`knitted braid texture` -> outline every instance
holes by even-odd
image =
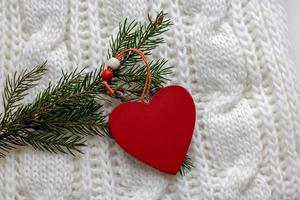
[[[226,199],[230,200],[257,199],[295,200],[300,198],[300,89],[290,56],[287,33],[287,25],[284,0],[120,0],[80,0],[76,1],[60,0],[0,0],[0,94],[3,89],[4,78],[15,71],[26,68],[30,68],[47,60],[50,68],[45,78],[26,100],[31,100],[36,94],[47,86],[49,81],[57,82],[61,74],[61,70],[68,71],[86,66],[91,70],[97,68],[105,59],[110,37],[118,31],[118,24],[126,18],[132,19],[145,20],[147,13],[154,14],[164,9],[175,24],[165,36],[166,43],[154,51],[153,57],[169,59],[169,65],[175,66],[172,81],[185,87],[192,93],[197,109],[197,121],[193,138],[189,151],[195,167],[185,176],[172,176],[165,175],[149,167],[124,153],[114,142],[108,139],[97,137],[88,138],[88,146],[83,149],[85,154],[75,157],[69,155],[53,154],[36,151],[28,147],[11,152],[4,158],[0,158],[0,200],[144,200],[175,200]]]

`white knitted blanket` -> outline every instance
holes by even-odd
[[[165,175],[130,157],[109,139],[94,137],[88,138],[88,146],[82,150],[86,153],[75,158],[69,155],[57,155],[36,151],[28,147],[12,152],[4,158],[0,159],[0,200],[126,200],[149,200],[258,199],[300,199],[300,110],[299,87],[289,55],[286,19],[283,0],[135,0],[0,0],[0,94],[6,76],[19,69],[30,68],[48,59],[49,71],[41,83],[27,100],[31,100],[37,92],[46,87],[49,81],[56,82],[61,74],[61,70],[70,71],[76,67],[96,68],[104,61],[110,35],[117,33],[118,23],[126,18],[144,20],[148,12],[153,14],[161,10],[167,11],[175,26],[165,35],[166,43],[155,50],[154,57],[169,59],[169,64],[176,66],[172,81],[185,87],[192,93],[197,109],[197,121],[193,138],[189,151],[195,167],[185,177]]]

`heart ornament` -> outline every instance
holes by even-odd
[[[145,97],[149,97],[151,82],[151,77],[150,66],[146,59],[145,55],[138,49],[134,48],[130,48],[123,51],[116,56],[116,58],[111,58],[108,63],[109,68],[102,71],[101,77],[106,88],[109,94],[114,94],[114,90],[110,88],[108,84],[113,74],[112,70],[117,68],[120,64],[120,59],[129,53],[134,52],[140,55],[146,66],[146,75],[145,86],[140,101],[131,101],[123,103],[114,108],[109,117],[109,125],[111,133],[116,142],[128,153],[149,165],[163,172],[175,175],[179,170],[189,147],[193,133],[195,122],[196,113],[195,109],[195,105],[192,97],[187,90],[180,86],[173,85],[162,88],[154,95],[150,101],[145,101]]]
[[[194,128],[195,120],[195,106],[191,96],[183,87],[171,85],[164,88],[159,91],[154,95],[149,103],[139,102],[135,101],[123,103],[117,106],[111,113],[109,117],[109,126],[113,137],[118,144],[128,153],[151,166],[161,171],[171,174],[176,174],[179,170],[190,144]]]

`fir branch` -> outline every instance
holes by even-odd
[[[167,13],[160,12],[153,21],[150,15],[148,15],[147,22],[144,24],[134,21],[133,21],[128,24],[127,20],[123,21],[125,22],[119,26],[119,31],[116,38],[112,37],[110,44],[111,49],[108,52],[108,60],[110,57],[114,57],[121,51],[130,48],[137,48],[141,50],[145,55],[151,55],[153,49],[154,49],[160,44],[164,43],[164,39],[161,35],[167,31],[172,24],[171,20],[166,18]],[[133,53],[124,57],[121,62],[122,65],[126,65],[126,67],[134,65],[142,59],[139,56]]]
[[[37,81],[41,79],[42,75],[45,73],[46,69],[46,62],[41,65],[37,66],[31,70],[29,71],[26,70],[22,71],[18,76],[16,71],[11,79],[11,77],[7,77],[6,82],[4,88],[3,98],[4,108],[4,112],[1,123],[1,126],[10,120],[11,115],[14,109],[19,106],[18,102],[19,102],[27,95],[26,91],[33,87],[37,84]]]
[[[94,72],[84,74],[82,71],[78,72],[75,71],[67,74],[64,74],[59,82],[56,86],[51,86],[51,85],[38,96],[33,103],[24,106],[20,106],[12,116],[12,121],[4,126],[3,127],[7,131],[19,131],[26,132],[27,130],[31,130],[53,132],[65,131],[66,130],[74,134],[104,135],[108,134],[105,117],[101,111],[102,105],[96,102],[95,98],[98,94],[99,83],[96,87],[96,79],[98,79]]]
[[[144,24],[135,21],[129,22],[126,19],[119,27],[119,31],[115,39],[113,36],[110,42],[110,49],[108,52],[108,59],[113,56],[115,56],[123,50],[130,48],[137,48],[143,51],[144,55],[151,55],[153,50],[160,44],[165,43],[162,34],[169,30],[170,26],[172,26],[172,22],[166,17],[166,13],[160,11],[153,21],[150,15],[148,15],[147,20]],[[140,65],[141,58],[134,53],[130,53],[121,60],[121,67],[115,71],[115,80],[110,83],[120,95],[116,95],[115,98],[119,98],[120,100],[125,101],[138,98],[142,91],[144,86],[146,69],[144,65]],[[152,79],[151,96],[164,86],[168,80],[167,75],[171,73],[171,67],[164,67],[167,61],[163,60],[159,60],[154,62],[150,62]]]
[[[45,63],[29,71],[24,71],[19,74],[15,73],[13,78],[8,78],[4,89],[4,113],[0,115],[0,156],[4,156],[8,151],[19,146],[30,145],[39,150],[56,153],[60,152],[64,153],[69,152],[73,154],[80,151],[80,147],[85,145],[84,135],[90,135],[111,136],[109,130],[107,122],[107,117],[103,111],[103,107],[96,99],[106,94],[106,90],[101,82],[99,74],[104,67],[104,64],[96,70],[88,73],[76,70],[70,73],[63,73],[62,77],[56,85],[49,84],[47,88],[37,96],[33,102],[25,105],[19,103],[26,95],[27,90],[35,86],[46,70]],[[147,22],[143,24],[135,21],[129,22],[126,20],[119,28],[119,32],[116,37],[111,39],[110,46],[111,48],[108,53],[108,59],[125,49],[132,48],[137,48],[144,52],[145,55],[151,55],[153,50],[160,44],[164,42],[162,34],[168,30],[171,25],[170,20],[165,18],[166,14],[161,11],[153,21],[149,15]],[[122,67],[114,73],[114,79],[110,84],[116,90],[117,94],[111,97],[125,101],[124,100],[136,99],[142,92],[145,81],[145,67],[139,63],[141,61],[140,57],[132,53],[130,53],[121,60]],[[150,61],[152,81],[151,95],[155,94],[158,90],[162,88],[168,80],[167,75],[171,73],[171,68],[164,65],[168,62],[164,60]],[[181,175],[192,166],[190,159],[186,156],[180,170]]]
[[[184,158],[183,162],[179,171],[179,173],[183,176],[185,175],[187,171],[189,171],[194,167],[191,159],[187,154]]]
[[[32,146],[36,149],[53,153],[66,153],[68,152],[75,156],[75,152],[79,152],[82,153],[80,149],[81,147],[85,146],[85,141],[81,136],[69,134],[60,134],[62,133],[53,134],[53,132],[30,132],[25,138],[24,136],[24,141]]]
[[[58,148],[56,152],[64,152],[61,150],[78,151],[78,147],[83,146],[82,134],[95,135],[109,135],[109,133],[105,118],[101,110],[102,106],[96,102],[97,90],[100,84],[96,85],[99,79],[97,70],[89,73],[84,73],[76,70],[70,73],[64,73],[60,81],[55,87],[51,85],[45,90],[31,103],[17,107],[15,111],[10,114],[9,122],[4,121],[1,126],[0,133],[1,146],[0,150],[2,155],[9,150],[17,146],[29,144],[39,149],[55,152],[54,148]],[[21,80],[28,80],[27,85],[33,85],[34,78],[28,79],[23,77],[28,75],[22,72],[19,76]],[[71,134],[67,135],[61,136],[67,132]],[[13,91],[12,96],[16,95]]]

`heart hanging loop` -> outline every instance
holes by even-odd
[[[116,59],[120,60],[126,55],[131,52],[135,52],[136,53],[141,57],[144,62],[146,66],[146,76],[145,83],[142,94],[141,95],[140,100],[144,102],[146,97],[147,99],[149,96],[150,91],[151,87],[151,75],[150,66],[148,62],[146,57],[142,51],[136,48],[130,48],[125,50],[124,50],[117,55],[116,58]],[[108,80],[103,80],[102,82],[106,88],[109,94],[113,94],[114,92],[114,91],[109,85],[107,81]],[[108,67],[110,67],[109,65]]]

